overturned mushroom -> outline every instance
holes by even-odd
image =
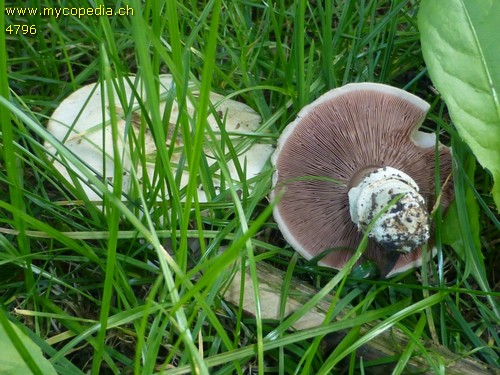
[[[360,242],[364,232],[375,217],[395,198],[401,198],[375,221],[369,235],[370,241],[360,262],[367,260],[374,261],[383,277],[388,277],[422,264],[422,246],[429,240],[429,250],[433,251],[429,214],[435,202],[435,134],[417,131],[430,106],[417,97],[402,90],[385,85],[370,83],[358,83],[331,90],[300,111],[296,120],[285,128],[272,159],[275,168],[272,197],[284,192],[274,211],[274,217],[287,242],[308,260],[327,251],[320,264],[340,270],[350,258]],[[439,144],[438,150],[441,186],[451,172],[451,156],[449,148]],[[453,195],[449,184],[444,188],[440,203],[445,209]]]
[[[122,190],[126,195],[131,187],[131,171],[133,167],[140,181],[146,172],[150,179],[154,179],[154,158],[148,158],[145,167],[135,165],[128,149],[130,135],[129,128],[137,135],[141,128],[141,112],[137,95],[147,103],[147,99],[141,81],[132,76],[124,82],[120,97],[116,91],[113,92],[115,104],[114,109],[110,108],[107,92],[103,94],[101,85],[97,83],[84,86],[65,99],[54,112],[46,129],[83,161],[96,176],[113,184],[114,168],[116,160],[113,151],[113,143],[118,144],[123,170]],[[210,99],[220,118],[216,119],[212,114],[207,117],[208,126],[216,133],[220,132],[219,123],[223,123],[233,145],[241,144],[247,135],[256,131],[260,123],[260,116],[248,106],[233,100],[228,100],[217,94],[211,92]],[[244,171],[244,176],[238,174],[234,160],[228,160],[229,171],[234,181],[238,182],[243,177],[247,180],[259,174],[273,151],[273,147],[267,142],[255,142],[242,148],[237,158]],[[62,162],[56,157],[53,164],[67,181],[73,184],[75,175],[81,179],[81,184],[89,200],[98,202],[102,200],[101,195],[92,185],[85,180],[85,174],[78,170],[68,161]],[[175,141],[175,149],[171,158],[172,166],[174,170],[182,152],[182,137],[179,133],[175,135],[173,131],[179,112],[178,103],[174,101],[167,124],[168,128],[166,148]],[[151,133],[146,129],[144,133],[144,147],[143,152],[147,155],[155,155],[156,146]],[[161,75],[159,79],[160,97],[164,97],[172,87],[173,81],[171,75]],[[110,110],[114,111],[118,119],[118,139],[113,139],[110,118]],[[217,157],[207,147],[204,151],[210,166],[217,163]],[[198,200],[203,203],[208,199],[201,185],[198,190]],[[181,177],[180,188],[186,185],[189,177],[188,170],[184,170]],[[47,141],[45,144],[48,154],[55,155],[55,148]],[[220,188],[220,177],[213,175],[215,189]],[[193,116],[194,109],[191,103],[187,100],[187,112]],[[160,101],[160,113],[164,113],[166,101]],[[126,114],[120,104],[125,102],[129,109]]]

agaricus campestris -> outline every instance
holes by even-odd
[[[115,105],[114,110],[117,116],[118,139],[113,139],[110,117],[111,109],[107,94],[99,83],[89,84],[79,89],[64,100],[54,112],[46,129],[83,161],[94,174],[112,184],[115,164],[114,141],[118,146],[123,170],[122,191],[127,194],[131,187],[131,173],[133,168],[140,180],[146,172],[150,179],[154,178],[155,165],[153,156],[156,152],[156,144],[145,122],[141,120],[141,112],[138,97],[147,104],[144,87],[140,79],[130,76],[123,84],[120,97],[116,91],[113,92]],[[224,97],[215,93],[210,93],[210,102],[216,108],[218,120],[211,114],[207,118],[208,125],[215,134],[220,133],[219,123],[223,123],[230,140],[235,149],[249,134],[253,134],[260,126],[260,116],[247,105]],[[238,161],[244,171],[244,179],[250,179],[258,175],[274,150],[271,144],[264,142],[254,142],[238,149]],[[54,157],[54,164],[65,179],[73,185],[75,176],[79,177],[83,188],[89,200],[99,203],[102,199],[100,194],[85,178],[85,174],[78,170],[69,162],[62,162]],[[179,114],[178,102],[174,101],[170,110],[170,118],[164,121],[168,129],[166,148],[175,141],[175,149],[171,157],[172,168],[176,168],[183,151],[182,136],[178,133],[174,140],[173,130]],[[143,128],[144,138],[143,153],[149,156],[144,167],[131,157],[129,148],[130,130],[137,136]],[[160,98],[172,92],[173,80],[171,75],[166,74],[158,77]],[[235,160],[231,159],[227,163],[232,179],[237,182],[242,178],[235,167]],[[210,166],[216,164],[221,155],[215,155],[208,146],[204,151]],[[186,185],[189,177],[189,171],[184,169],[181,175],[180,188]],[[198,190],[198,201],[204,202],[208,199],[201,184]],[[220,176],[214,172],[213,179],[216,190],[220,185]],[[187,113],[192,116],[194,112],[194,106],[187,100]],[[54,147],[46,141],[47,152],[52,155],[56,154]],[[160,103],[160,113],[164,113],[166,104],[164,99]],[[128,110],[124,110],[121,103],[126,103]],[[207,136],[207,146],[210,141]],[[193,94],[197,95],[193,87]]]
[[[296,120],[287,126],[279,139],[272,161],[274,169],[272,198],[284,193],[274,210],[274,217],[284,237],[290,245],[308,260],[326,251],[319,263],[340,270],[353,254],[372,220],[395,198],[401,198],[375,221],[368,235],[370,240],[360,262],[371,260],[376,264],[382,276],[388,277],[422,264],[422,247],[429,241],[429,252],[433,252],[429,214],[436,202],[435,193],[436,139],[434,133],[425,133],[418,130],[429,108],[426,102],[408,92],[386,85],[371,83],[355,83],[331,90],[301,110]],[[451,149],[438,144],[440,186],[451,173]],[[440,202],[445,209],[452,197],[451,184],[445,184]]]

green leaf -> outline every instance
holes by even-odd
[[[486,294],[486,298],[490,304],[492,312],[498,321],[500,318],[500,307],[494,298],[489,284],[484,261],[484,257],[481,251],[479,211],[479,206],[476,200],[474,187],[471,182],[473,180],[476,162],[464,144],[456,136],[452,140],[452,148],[454,152],[455,161],[453,174],[455,183],[455,201],[452,210],[455,210],[454,215],[450,221],[447,215],[443,228],[442,237],[443,243],[448,243],[453,246],[458,255],[462,258],[465,268],[460,278],[464,281],[471,273],[480,287]],[[454,230],[457,234],[449,234]]]
[[[448,207],[442,229],[442,242],[453,247],[453,248],[463,261],[469,261],[466,250],[467,246],[464,244],[463,233],[466,229],[472,238],[475,249],[481,249],[479,215],[479,206],[473,191],[470,187],[465,184],[465,202],[466,212],[459,212],[456,200]],[[468,177],[469,181],[473,181],[476,163],[471,156],[465,162],[463,173]],[[467,217],[467,228],[461,228],[459,217],[461,215]]]
[[[17,327],[9,321],[5,321],[2,323],[7,323],[9,327],[5,328],[4,324],[0,324],[0,345],[3,354],[0,357],[0,374],[17,375],[33,374],[32,368],[30,367],[19,353],[7,332],[10,331],[14,333],[16,337],[16,341],[20,342],[24,347],[31,358],[41,372],[39,373],[46,375],[57,374],[51,363],[44,357],[40,348],[23,332]]]
[[[500,33],[500,23],[498,19],[500,12],[500,0],[422,0],[418,18],[421,35],[422,52],[434,85],[438,89],[447,105],[451,117],[462,139],[467,143],[482,166],[490,171],[494,180],[492,196],[500,213],[500,54],[498,50],[498,37]]]

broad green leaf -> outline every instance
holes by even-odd
[[[0,346],[1,350],[0,361],[0,374],[17,375],[24,375],[33,373],[21,356],[12,342],[3,326],[0,323]],[[48,375],[57,374],[51,363],[44,357],[40,348],[23,332],[16,326],[10,322],[6,322],[16,334],[17,338],[27,350],[33,360],[44,375]]]
[[[450,115],[462,139],[467,143],[482,166],[490,171],[494,180],[492,196],[500,213],[500,54],[498,46],[500,33],[500,0],[422,0],[418,18],[423,55],[433,83],[441,94],[448,107]]]

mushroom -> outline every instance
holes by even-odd
[[[431,253],[435,252],[429,214],[436,203],[435,190],[436,141],[435,134],[418,131],[429,108],[426,102],[407,92],[387,85],[371,83],[355,83],[331,90],[301,110],[295,121],[287,126],[280,137],[272,161],[274,168],[272,198],[281,196],[274,210],[274,218],[286,241],[306,259],[324,255],[320,260],[321,265],[341,269],[352,256],[373,219],[377,218],[368,234],[369,242],[358,264],[371,259],[376,265],[382,277],[389,277],[422,264],[423,246],[428,242]],[[438,147],[440,183],[443,189],[440,201],[444,210],[452,198],[451,184],[443,184],[451,172],[451,151],[440,143]],[[400,198],[393,205],[386,207],[394,198]],[[384,207],[386,212],[379,216]]]
[[[110,121],[110,108],[107,94],[103,95],[101,85],[97,82],[80,88],[63,101],[54,112],[46,129],[78,157],[100,178],[106,177],[106,181],[113,185],[114,168],[112,131]],[[237,156],[239,162],[244,168],[244,178],[248,180],[260,173],[274,149],[270,143],[256,141],[246,146],[241,143],[247,135],[256,132],[260,123],[260,116],[247,105],[224,97],[212,92],[209,99],[216,109],[219,120],[210,114],[207,119],[208,125],[216,134],[220,134],[219,121],[225,124],[226,131],[234,147],[239,144],[243,146]],[[121,101],[117,92],[113,92],[116,105],[114,109],[118,118],[119,139],[116,140],[120,149],[121,161],[124,171],[122,190],[125,195],[131,187],[131,170],[135,167],[139,181],[146,172],[151,180],[154,176],[154,158],[147,158],[145,169],[135,166],[129,153],[127,133],[129,126],[137,135],[142,125],[140,107],[136,95],[147,101],[141,81],[131,75],[128,80],[124,80],[121,99],[131,108],[131,113],[126,114],[120,106]],[[60,161],[56,155],[53,159],[55,167],[70,184],[74,184],[73,176],[78,176],[81,180],[82,186],[89,200],[99,203],[102,201],[101,195],[85,179],[85,174],[78,170],[69,162]],[[175,142],[175,150],[171,158],[172,168],[176,167],[182,152],[182,135],[174,136],[173,131],[179,111],[178,104],[174,101],[171,111],[166,147]],[[173,84],[172,75],[159,75],[159,95],[164,97]],[[150,132],[146,130],[144,136],[145,140],[144,151],[147,155],[154,155],[156,148],[154,140]],[[229,171],[234,181],[241,180],[235,165],[235,160],[227,160]],[[204,151],[210,166],[217,163],[217,156],[207,147]],[[201,185],[198,189],[198,200],[205,203],[208,199]],[[184,170],[181,177],[180,188],[186,186],[189,176],[188,171]],[[44,145],[49,155],[55,155],[55,148],[47,141]],[[187,111],[192,116],[195,110],[191,103],[187,100]],[[220,188],[220,178],[214,174],[214,187]],[[160,113],[164,113],[165,101],[160,102]]]

